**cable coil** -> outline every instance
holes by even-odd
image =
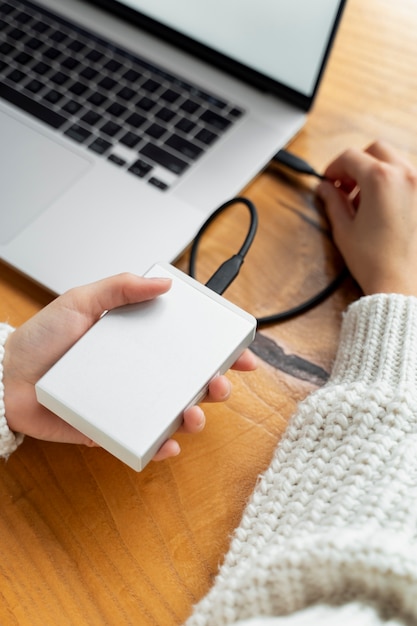
[[[235,204],[244,204],[250,212],[250,225],[244,241],[238,252],[223,263],[207,282],[206,286],[221,295],[235,279],[254,240],[258,224],[258,217],[255,205],[248,199],[244,197],[236,197],[223,204],[213,212],[199,230],[191,245],[189,265],[189,275],[195,279],[197,253],[200,242],[206,230],[219,215]],[[303,302],[291,308],[284,311],[257,318],[258,327],[285,321],[305,313],[322,302],[334,292],[348,275],[348,271],[345,266],[336,277],[324,288]]]

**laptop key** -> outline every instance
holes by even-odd
[[[89,81],[96,77],[99,71],[95,69],[88,66],[83,68],[80,72],[80,76],[83,77]]]
[[[77,81],[68,87],[68,91],[77,96],[80,96],[86,92],[88,88],[87,85],[84,84],[79,81]]]
[[[159,88],[160,84],[152,79],[148,79],[142,84],[142,88],[150,93],[153,93]]]
[[[95,63],[99,61],[103,58],[104,54],[98,51],[99,50],[92,49],[87,53],[85,58]]]
[[[32,93],[37,93],[43,88],[43,84],[39,81],[35,79],[33,79],[26,85],[26,89]]]
[[[13,28],[13,29],[9,31],[8,36],[13,39],[17,41],[21,40],[25,35],[25,32],[22,30],[18,28]]]
[[[110,121],[108,121],[102,126],[100,130],[110,137],[114,137],[121,129],[122,127],[114,122]]]
[[[117,165],[121,167],[126,164],[126,161],[118,156],[119,155],[112,154],[108,156],[108,160]]]
[[[135,92],[134,90],[127,87],[123,87],[118,93],[117,95],[125,101],[129,101],[130,100],[135,96]]]
[[[156,104],[154,101],[149,98],[145,96],[146,97],[143,97],[138,101],[136,106],[147,112],[151,111],[155,106]]]
[[[170,147],[174,149],[188,158],[192,159],[196,159],[203,151],[203,150],[189,141],[179,136],[174,134],[166,140],[165,144]]]
[[[7,78],[15,83],[19,82],[25,78],[25,74],[19,70],[15,69],[8,74]]]
[[[150,143],[148,143],[139,151],[146,157],[176,174],[180,174],[188,167],[188,163],[161,148]]]
[[[50,77],[51,82],[61,86],[68,81],[69,77],[67,75],[60,71],[59,71],[55,73]]]
[[[242,110],[237,108],[238,107],[233,107],[229,113],[230,116],[236,119],[242,116],[243,112]]]
[[[78,60],[72,57],[68,57],[64,59],[61,62],[62,67],[63,67],[71,71],[73,71],[80,64]]]
[[[107,112],[112,115],[116,117],[119,117],[126,113],[127,109],[126,107],[116,102],[114,102],[107,108]]]
[[[36,101],[15,90],[4,84],[0,84],[0,97],[3,98],[15,106],[19,107],[27,113],[32,115],[47,124],[56,129],[60,128],[66,122],[66,118],[59,114],[53,111]]]
[[[226,118],[215,113],[207,109],[200,117],[200,119],[216,129],[223,131],[229,126],[231,122]]]
[[[140,159],[139,159],[133,163],[129,168],[128,171],[137,176],[141,178],[145,176],[153,169],[151,165]]]
[[[155,177],[151,177],[148,182],[152,185],[163,191],[165,191],[168,187],[168,185],[164,182]]]
[[[6,4],[2,4],[1,6],[0,4],[0,13],[6,15],[10,14],[16,9],[10,5]]]
[[[124,79],[128,82],[133,83],[140,79],[141,75],[140,73],[132,69],[130,69],[126,71],[126,72],[123,76]]]
[[[185,133],[188,133],[192,131],[196,126],[196,124],[187,118],[181,118],[175,125],[176,128],[181,131]]]
[[[94,92],[87,98],[88,102],[96,106],[103,106],[107,100],[107,99],[104,95],[99,92]]]
[[[185,112],[192,114],[196,112],[200,107],[200,105],[196,102],[190,99],[187,99],[181,104],[180,108]]]
[[[74,52],[79,52],[85,48],[86,44],[76,39],[74,39],[69,42],[67,46],[68,49]]]
[[[51,40],[57,43],[60,43],[64,41],[68,36],[60,30],[56,30],[49,33],[49,36]]]
[[[1,43],[0,44],[0,52],[2,55],[6,55],[10,53],[14,48],[9,43],[5,42]]]
[[[21,52],[15,57],[15,61],[20,65],[25,65],[29,63],[32,59],[33,57],[25,52]]]
[[[77,113],[82,107],[80,103],[79,103],[74,100],[69,100],[62,106],[62,110],[65,111],[71,115],[73,115]]]
[[[175,102],[180,96],[181,95],[177,92],[171,89],[168,89],[162,93],[160,97],[165,101],[171,103],[171,104]]]
[[[24,12],[19,12],[14,15],[14,19],[24,25],[25,24],[26,24],[32,19],[30,15]]]
[[[140,140],[138,136],[131,132],[127,132],[126,134],[119,139],[119,142],[124,145],[130,148],[132,148],[136,147]]]
[[[155,113],[155,117],[165,122],[170,122],[176,115],[175,111],[172,110],[166,107],[162,107],[160,110]]]
[[[98,86],[102,89],[106,91],[110,91],[111,90],[117,85],[117,81],[107,76],[106,76],[98,82]]]
[[[205,128],[201,130],[196,134],[195,138],[207,145],[209,145],[214,142],[217,138],[218,136],[214,133]]]
[[[61,53],[58,49],[51,47],[44,51],[44,54],[48,59],[53,60],[57,59],[61,54]]]
[[[63,95],[56,90],[53,89],[49,91],[43,96],[43,99],[52,104],[56,104],[62,99]]]
[[[34,51],[38,50],[43,44],[43,42],[35,37],[32,37],[28,39],[25,44],[26,46],[27,47]]]
[[[155,139],[159,139],[160,138],[165,134],[166,130],[165,128],[160,125],[156,123],[152,123],[146,130],[145,133],[151,137]]]
[[[82,127],[76,124],[75,124],[65,131],[64,134],[79,143],[85,142],[91,135],[91,133]]]
[[[88,110],[82,115],[81,119],[85,124],[89,126],[93,126],[93,127],[99,123],[102,119],[101,115],[95,111],[89,110]]]
[[[101,155],[108,151],[112,146],[113,145],[109,142],[100,137],[98,137],[88,146],[90,150],[91,150]]]
[[[44,33],[50,28],[49,25],[42,21],[35,21],[31,26],[33,30],[41,34]]]
[[[41,61],[35,64],[32,69],[36,74],[43,75],[47,73],[49,71],[50,67],[46,64]]]
[[[111,72],[117,72],[122,66],[123,65],[119,62],[113,59],[112,59],[105,63],[103,67]]]
[[[126,123],[135,128],[139,128],[141,126],[146,122],[146,118],[143,116],[137,113],[133,113],[126,119]]]

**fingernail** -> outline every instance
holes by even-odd
[[[205,415],[203,410],[198,406],[199,413],[199,417],[196,421],[196,425],[201,428],[204,426],[205,420]]]

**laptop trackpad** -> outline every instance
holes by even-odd
[[[91,165],[89,161],[31,128],[0,112],[0,134],[2,145],[1,149],[0,184],[2,209],[0,213],[0,244],[7,243],[31,222],[85,172]]]

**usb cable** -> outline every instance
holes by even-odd
[[[236,197],[224,203],[212,213],[200,229],[191,245],[189,267],[189,275],[195,278],[196,270],[196,262],[198,247],[202,237],[209,225],[222,213],[230,207],[236,204],[243,204],[250,211],[250,225],[245,239],[239,251],[223,263],[216,271],[207,282],[206,286],[221,295],[236,278],[255,237],[258,223],[258,218],[255,205],[248,199],[244,197]],[[284,311],[257,318],[258,327],[285,321],[300,315],[316,306],[332,294],[341,284],[349,274],[345,266],[340,272],[326,287],[298,305]],[[321,179],[326,178],[313,169],[306,161],[284,150],[280,150],[274,157],[272,162],[278,165],[283,165],[299,173],[315,176]]]

